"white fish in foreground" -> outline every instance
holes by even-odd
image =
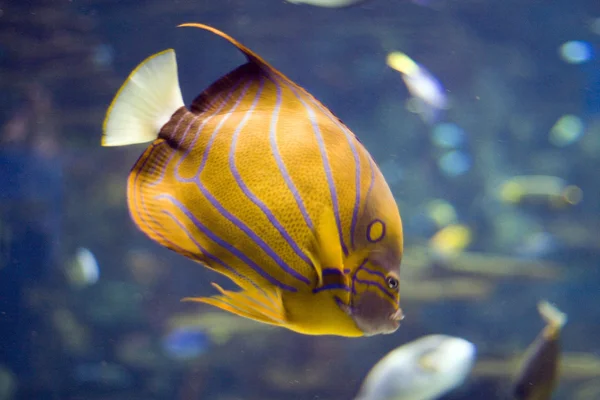
[[[445,335],[428,335],[397,348],[380,360],[371,370],[365,379],[358,395],[355,400],[434,400],[462,384],[472,369],[475,360],[476,352],[475,345],[464,339]]]
[[[345,7],[364,2],[365,0],[287,0],[287,2],[297,4],[307,4],[315,6],[333,8],[338,8]]]

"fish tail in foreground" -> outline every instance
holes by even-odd
[[[169,121],[174,112],[184,105],[179,84],[176,59],[174,49],[169,49],[148,57],[134,69],[119,90],[110,106],[104,121],[102,142],[102,146],[120,146],[153,141],[157,138],[161,128]]]
[[[544,332],[544,336],[548,339],[555,339],[559,335],[560,331],[567,321],[567,315],[559,310],[555,307],[546,301],[541,301],[538,305],[538,310],[543,319],[547,322],[547,326]]]

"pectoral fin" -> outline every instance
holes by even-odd
[[[318,277],[317,288],[323,287],[326,283],[326,279],[323,275],[323,271],[332,270],[338,270],[340,275],[344,275],[343,266],[343,254],[333,212],[326,208],[321,214],[318,223],[316,231],[317,251],[320,268],[316,268]]]
[[[271,293],[255,289],[248,289],[236,292],[225,290],[215,283],[211,284],[222,294],[210,297],[185,298],[181,301],[191,301],[209,304],[237,315],[268,324],[280,326],[286,325],[286,318],[281,297],[281,293],[277,288]]]

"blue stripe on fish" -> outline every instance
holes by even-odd
[[[333,268],[323,268],[322,271],[322,275],[341,275],[342,273],[339,269]]]
[[[373,165],[373,161],[371,157],[367,153],[368,161],[369,159],[369,163],[370,173],[371,171],[369,186],[366,193],[365,198],[365,207],[367,207],[370,194],[374,185],[375,177],[375,166]]]
[[[163,168],[161,172],[159,177],[154,182],[150,182],[146,185],[150,187],[155,186],[162,182],[166,173],[167,168]],[[186,113],[182,113],[179,118],[173,131],[173,132],[177,132],[181,123],[185,118]],[[155,171],[158,166],[158,163],[151,164],[147,174],[151,176],[154,176]],[[177,152],[175,151],[171,151],[169,156],[165,164],[165,166],[169,165],[171,161],[175,156]],[[137,173],[138,176],[141,170],[141,168]]]
[[[173,250],[183,254],[188,254],[193,259],[200,261],[200,259],[195,255],[189,254],[189,252],[167,238],[160,232],[154,229],[150,223],[146,220],[146,215],[150,216],[151,221],[159,225],[155,219],[151,217],[151,215],[146,208],[143,196],[137,189],[132,192],[133,201],[137,203],[139,197],[142,200],[138,202],[142,203],[143,213],[138,212],[140,220],[144,222],[149,230],[162,239],[164,242],[169,244]],[[167,142],[162,142],[158,143],[152,143],[149,147],[149,154],[143,162],[139,170],[141,172],[144,168],[146,163],[150,160],[152,155],[155,151],[160,149],[160,146],[166,146]],[[141,174],[137,172],[134,178],[134,188],[138,189],[142,186],[138,184]],[[133,213],[134,209],[129,208],[130,213]]]
[[[382,273],[378,271],[373,270],[365,266],[369,259],[365,259],[356,270],[352,278],[352,282],[351,287],[353,293],[356,291],[355,286],[356,283],[360,283],[377,287],[382,292],[393,300],[395,300],[395,294],[389,292],[387,288],[383,287],[378,281],[367,279],[359,279],[358,274],[361,270],[369,274],[375,275],[385,280],[386,276]]]
[[[294,292],[298,290],[291,286],[287,285],[272,277],[269,273],[265,271],[241,251],[225,240],[215,234],[198,220],[194,214],[187,209],[184,205],[171,195],[167,194],[163,194],[155,197],[158,200],[166,199],[176,206],[179,210],[187,216],[197,229],[213,241],[230,252],[253,269],[260,275],[271,283],[283,289]]]
[[[302,214],[306,224],[311,231],[314,231],[314,226],[302,199],[287,170],[279,152],[276,139],[276,128],[278,120],[278,116],[282,101],[282,88],[274,78],[272,81],[276,87],[277,95],[276,103],[271,122],[270,129],[270,135],[269,133],[271,147],[274,157],[288,188],[292,193],[300,211]]]
[[[373,270],[363,265],[362,267],[361,265],[361,270],[366,272],[370,274],[376,275],[380,277],[385,280],[386,276],[382,273],[379,271]]]
[[[348,256],[348,250],[344,240],[338,201],[337,194],[330,165],[329,162],[325,145],[314,111],[306,102],[298,91],[286,82],[284,82],[299,100],[306,110],[318,143],[320,153],[328,184],[334,212],[340,242],[344,255]]]
[[[183,178],[178,173],[180,165],[188,157],[192,150],[196,147],[196,143],[202,131],[208,122],[221,112],[225,105],[229,104],[232,97],[235,91],[241,83],[241,80],[231,87],[221,104],[209,115],[197,115],[192,122],[191,121],[186,130],[180,139],[179,146],[183,144],[192,126],[196,120],[202,116],[202,122],[196,131],[190,144],[176,165],[175,170],[175,176],[178,181],[191,182],[193,179]],[[234,104],[230,110],[231,113],[239,105],[250,85],[251,84],[247,84],[242,91],[241,95]],[[216,129],[218,130],[228,117],[229,114],[227,114],[220,122]],[[208,153],[206,149],[203,156],[203,160],[205,163]],[[203,167],[204,163],[197,175],[199,176],[201,170]]]
[[[262,78],[252,103],[234,132],[232,138],[231,148],[229,154],[229,166],[236,182],[248,199],[260,209],[279,233],[296,253],[302,259],[314,268],[311,260],[299,247],[268,207],[250,190],[241,177],[235,163],[235,156],[237,141],[241,131],[251,116],[261,96],[264,85],[264,78]],[[278,263],[280,267],[295,278],[309,285],[310,280],[292,268],[283,260],[277,256],[279,259]]]
[[[355,250],[355,242],[354,244],[355,233],[361,201],[361,187],[360,183],[361,179],[361,164],[359,155],[355,145],[354,140],[357,140],[354,134],[349,131],[339,119],[334,116],[331,112],[314,99],[309,97],[310,102],[321,110],[344,134],[350,147],[355,163],[356,168],[355,171],[355,184],[356,188],[355,193],[355,203],[353,209],[350,232],[351,248]]]
[[[203,156],[196,176],[192,178],[184,178],[176,174],[177,180],[181,182],[194,182],[208,201],[219,211],[219,213],[245,233],[251,239],[268,255],[272,258],[279,267],[296,278],[304,282],[309,282],[307,278],[298,273],[286,264],[276,252],[249,227],[245,223],[230,212],[205,188],[200,179],[200,175],[205,165],[212,146],[220,129],[229,117],[239,105],[250,88],[252,82],[248,82],[243,88],[240,95],[232,108],[221,119],[215,128],[204,150]],[[200,132],[200,127],[190,148],[192,148]]]
[[[214,255],[207,251],[194,237],[187,229],[183,223],[173,214],[169,211],[163,210],[162,212],[171,218],[172,221],[179,226],[179,227],[194,244],[198,249],[202,255],[202,257],[212,261],[217,264],[229,271],[240,279],[250,283],[253,286],[264,294],[267,295],[265,291],[261,287],[246,276],[242,275],[233,268]]]
[[[222,110],[223,107],[228,103],[234,92],[242,80],[235,84],[225,96],[215,96],[208,104],[207,109],[211,109],[220,101],[219,105],[214,112],[207,116],[203,116],[202,122],[198,130],[199,133],[209,121]],[[178,148],[181,148],[191,128],[200,116],[198,115],[189,123],[183,135],[180,135],[178,144]],[[148,184],[149,187],[159,185],[163,180],[168,168],[163,168],[159,177],[156,181]],[[173,130],[174,133],[178,132],[181,124],[185,119],[186,113],[182,113]],[[186,150],[177,164],[175,171],[176,171],[181,163],[189,154],[193,146],[189,146]],[[178,152],[173,150],[164,166],[169,165]],[[153,174],[158,163],[154,163],[149,171],[149,174]]]
[[[353,293],[354,291],[354,282],[360,283],[368,285],[377,287],[377,288],[391,299],[395,301],[395,296],[387,291],[380,283],[375,281],[369,280],[365,280],[357,278],[356,277],[353,281]]]
[[[168,211],[163,211],[163,213],[169,216],[173,222],[175,222],[179,227],[194,244],[202,254],[203,259],[197,261],[203,261],[207,259],[221,266],[239,278],[239,279],[249,283],[260,292],[268,299],[271,300],[265,290],[248,277],[241,274],[216,256],[209,252],[200,244],[175,215]],[[250,300],[266,308],[270,307],[248,296],[244,296]],[[270,303],[275,306],[273,302]]]

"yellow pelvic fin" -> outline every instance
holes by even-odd
[[[148,57],[134,69],[116,94],[107,112],[103,127],[102,146],[119,146],[152,141],[157,138],[161,128],[168,121],[175,111],[184,105],[179,85],[176,58],[174,50],[169,49]]]
[[[316,271],[318,277],[317,288],[323,286],[324,282],[323,273],[323,268],[336,269],[343,275],[344,266],[343,261],[343,253],[333,212],[328,208],[325,207],[319,218],[316,233],[317,248],[316,250],[318,263],[314,264],[317,266]]]
[[[191,301],[209,304],[237,315],[272,325],[283,326],[287,324],[280,291],[276,288],[273,293],[268,293],[254,288],[236,292],[225,290],[215,283],[211,284],[222,294],[210,297],[185,298],[181,301]]]

